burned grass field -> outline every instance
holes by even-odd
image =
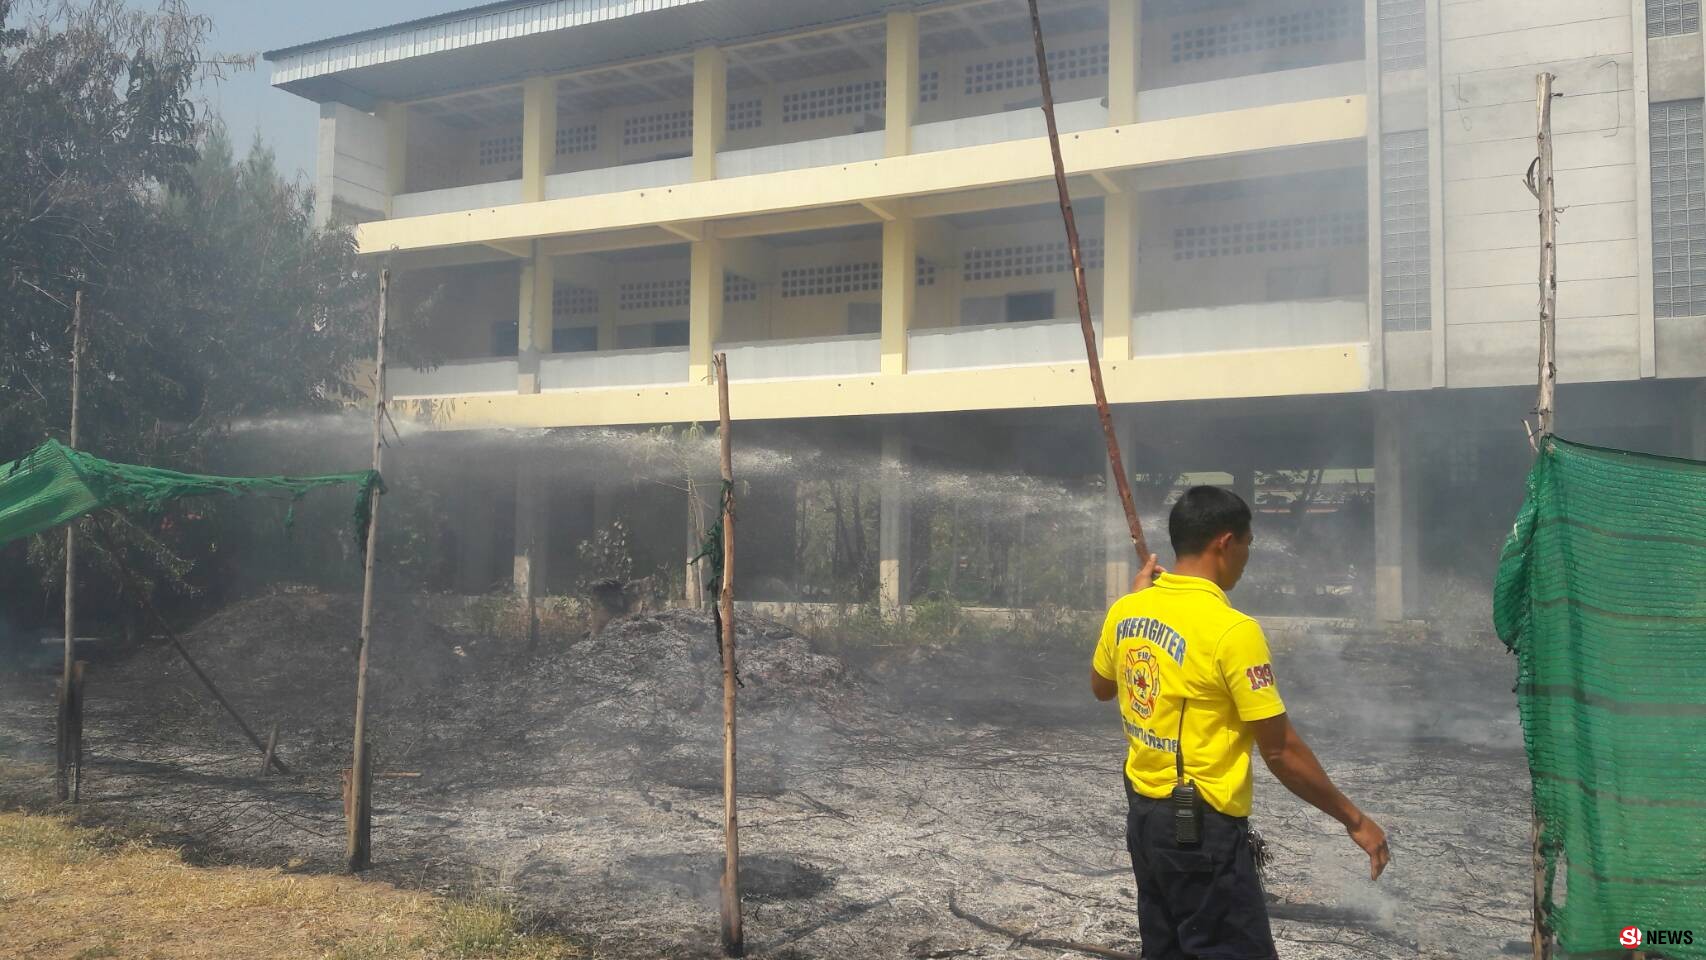
[[[1118,719],[1086,692],[1089,639],[1022,643],[966,629],[951,643],[857,648],[749,616],[741,620],[741,819],[749,954],[769,958],[1060,956],[981,929],[948,908],[1027,934],[1137,951],[1134,892],[1124,850]],[[512,896],[528,916],[595,957],[717,956],[717,877],[721,869],[720,667],[709,615],[673,610],[618,619],[593,636],[571,629],[548,633],[533,646],[425,599],[380,608],[373,665],[375,879],[434,893]],[[1528,792],[1507,656],[1489,639],[1363,636],[1319,628],[1276,636],[1276,663],[1292,714],[1339,784],[1390,831],[1395,861],[1378,885],[1344,833],[1259,771],[1256,818],[1277,853],[1267,881],[1276,935],[1286,957],[1476,957],[1526,949]],[[186,640],[247,716],[264,728],[276,721],[292,776],[258,776],[259,759],[166,651],[99,658],[91,671],[86,722],[88,768],[77,816],[84,824],[141,824],[196,864],[334,874],[342,861],[341,769],[347,765],[357,605],[350,597],[284,592],[247,601],[201,624]],[[46,674],[0,675],[0,803],[25,810],[50,808],[53,711]]]

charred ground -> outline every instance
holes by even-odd
[[[971,627],[952,643],[856,648],[814,642],[789,627],[748,617],[740,625],[742,841],[749,949],[760,958],[1047,955],[983,932],[948,913],[950,890],[963,910],[1019,930],[1137,950],[1133,888],[1124,853],[1118,722],[1085,691],[1089,643],[985,641]],[[709,616],[670,610],[619,619],[595,635],[563,628],[530,645],[518,631],[492,629],[447,602],[424,598],[381,607],[374,658],[376,876],[433,891],[501,890],[605,957],[714,956],[721,833],[719,665]],[[1488,957],[1525,937],[1527,789],[1507,658],[1492,639],[1371,635],[1320,628],[1276,637],[1277,668],[1294,717],[1339,783],[1390,831],[1395,863],[1377,886],[1343,832],[1260,773],[1257,819],[1277,851],[1268,886],[1277,935],[1287,957]],[[186,641],[246,714],[263,727],[275,721],[294,777],[257,777],[258,760],[168,651],[150,648],[97,660],[89,686],[83,818],[144,823],[204,861],[281,865],[310,873],[336,870],[343,845],[338,772],[346,765],[358,602],[349,597],[286,590],[241,603],[202,623]],[[51,680],[38,671],[0,674],[0,756],[25,765],[52,756]],[[52,792],[36,766],[0,769],[0,804],[45,809]]]

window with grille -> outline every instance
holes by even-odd
[[[690,294],[690,282],[687,278],[624,283],[620,285],[618,293],[618,308],[623,311],[674,308],[688,305]]]
[[[678,140],[692,137],[692,110],[680,110],[633,116],[625,120],[623,146],[633,146]]]
[[[1420,68],[1426,65],[1426,37],[1423,0],[1378,0],[1378,29],[1381,69],[1391,71]]]
[[[596,352],[598,348],[598,328],[594,326],[579,326],[575,327],[557,327],[552,330],[552,353]]]
[[[757,98],[729,103],[727,115],[727,130],[734,131],[760,128],[763,124],[763,100]]]
[[[1656,317],[1706,316],[1706,148],[1703,144],[1702,100],[1652,103],[1650,133],[1653,227],[1653,262]]]
[[[520,134],[509,136],[480,139],[478,153],[480,166],[520,163],[522,158],[523,139]]]
[[[966,252],[963,259],[963,273],[965,281],[980,281],[1066,272],[1071,270],[1070,252],[1065,241],[991,248],[973,249]],[[1101,238],[1087,237],[1080,241],[1085,270],[1101,269],[1103,263],[1103,244]]]
[[[968,64],[965,68],[965,94],[974,95],[1039,85],[1035,54],[1025,56]],[[1051,82],[1056,82],[1105,76],[1108,72],[1109,46],[1105,43],[1048,51],[1048,63]]]
[[[1350,37],[1356,32],[1357,26],[1354,12],[1346,6],[1330,6],[1301,11],[1231,19],[1223,22],[1173,32],[1169,40],[1172,63],[1182,63],[1335,41]]]
[[[882,277],[881,263],[869,262],[787,269],[781,272],[781,297],[786,298],[825,296],[880,290]]]
[[[1646,0],[1647,30],[1649,37],[1671,36],[1700,31],[1700,9],[1699,0]]]
[[[598,130],[595,123],[572,127],[559,127],[556,136],[556,154],[563,155],[596,151],[598,143]]]
[[[731,273],[724,273],[724,303],[755,302],[758,298],[758,284],[753,280]]]
[[[916,258],[916,286],[921,287],[929,287],[936,285],[937,269],[935,264],[922,258]]]
[[[1428,330],[1431,326],[1431,242],[1428,134],[1425,130],[1384,134],[1381,145],[1381,222],[1382,310],[1384,329],[1391,331]]]
[[[798,91],[784,95],[782,101],[782,120],[785,124],[850,114],[885,113],[886,80],[866,80]]]
[[[1173,259],[1177,261],[1284,252],[1365,244],[1367,237],[1366,213],[1358,210],[1241,222],[1176,228],[1173,235]]]
[[[919,103],[925,103],[936,102],[940,96],[940,72],[933,70],[921,74],[919,82]]]
[[[599,314],[599,293],[596,289],[564,285],[554,287],[552,302],[553,318],[579,317]]]

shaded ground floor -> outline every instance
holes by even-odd
[[[945,415],[736,422],[741,598],[776,603],[867,604],[890,613],[924,603],[1006,609],[1099,609],[1129,583],[1132,553],[1093,412],[1075,408]],[[1489,389],[1152,404],[1115,409],[1124,456],[1152,549],[1168,559],[1164,510],[1183,485],[1202,482],[1228,485],[1256,506],[1258,551],[1238,602],[1255,613],[1395,620],[1444,617],[1486,624],[1486,593],[1508,525],[1520,502],[1531,453],[1522,421],[1534,404],[1530,391]],[[386,522],[404,525],[403,544],[381,543],[415,586],[454,592],[584,595],[591,581],[614,578],[661,599],[692,598],[693,580],[685,565],[714,514],[719,490],[714,433],[672,426],[646,430],[495,431],[415,434],[388,459],[400,493]],[[1571,439],[1678,456],[1706,456],[1706,404],[1695,382],[1649,381],[1561,387],[1559,424]]]

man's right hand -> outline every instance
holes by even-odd
[[[1390,861],[1390,852],[1385,832],[1377,823],[1359,812],[1354,820],[1345,827],[1350,838],[1370,857],[1370,880],[1377,880]]]
[[[1135,577],[1132,589],[1133,593],[1141,592],[1151,586],[1158,575],[1166,571],[1160,566],[1157,554],[1150,554],[1146,561]]]

